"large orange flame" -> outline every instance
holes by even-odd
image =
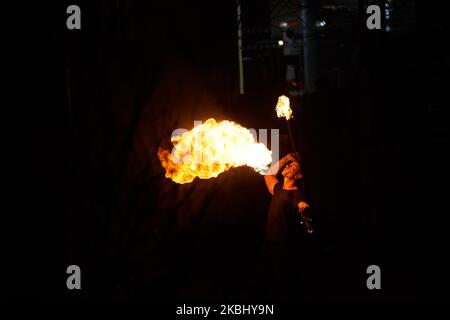
[[[276,107],[276,111],[277,115],[279,118],[284,117],[288,120],[293,117],[292,113],[292,109],[290,107],[290,101],[288,97],[283,95],[279,97],[278,100]]]
[[[256,143],[254,138],[249,130],[231,121],[225,120],[217,123],[215,119],[211,118],[204,123],[193,128],[193,129],[171,139],[174,146],[172,153],[159,147],[158,156],[162,164],[166,171],[166,177],[172,179],[174,182],[182,184],[191,182],[197,177],[204,179],[216,177],[221,173],[233,167],[237,167],[245,165],[252,167],[256,171],[261,173],[265,172],[272,160],[271,153],[263,143]]]

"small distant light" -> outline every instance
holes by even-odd
[[[388,33],[391,29],[390,26],[386,26],[386,30]]]
[[[280,25],[281,28],[287,28],[288,27],[288,23],[286,22],[281,22]]]
[[[317,20],[315,24],[316,26],[317,27],[324,27],[326,25],[326,21],[322,20],[318,21]]]
[[[284,44],[283,40],[279,40],[278,43],[279,46],[283,46]]]

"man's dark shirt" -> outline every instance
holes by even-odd
[[[279,182],[274,187],[274,193],[270,205],[267,223],[266,243],[289,245],[289,246],[294,245],[304,237],[304,231],[301,227],[298,209],[298,204],[300,201],[304,201],[304,195],[300,189],[290,190],[284,190]]]

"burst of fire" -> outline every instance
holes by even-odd
[[[263,143],[256,143],[254,138],[249,130],[231,121],[225,120],[217,123],[215,119],[211,118],[204,123],[193,128],[193,129],[171,139],[174,146],[172,153],[159,147],[158,156],[162,164],[166,171],[166,177],[172,179],[174,182],[182,184],[191,182],[197,177],[203,179],[207,179],[218,176],[222,172],[226,171],[232,167],[237,167],[245,165],[252,167],[256,171],[260,173],[265,172],[272,161],[271,153]]]
[[[283,95],[279,97],[278,100],[276,107],[276,111],[277,115],[279,118],[284,117],[288,120],[293,117],[292,113],[292,109],[290,107],[290,102],[288,97]]]

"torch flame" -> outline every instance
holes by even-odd
[[[182,184],[191,182],[197,177],[204,179],[215,177],[233,167],[237,167],[245,165],[252,167],[257,172],[262,173],[266,171],[272,160],[271,153],[263,143],[256,143],[254,138],[249,130],[231,121],[225,120],[217,123],[215,119],[211,118],[204,123],[193,128],[193,129],[171,139],[174,146],[172,153],[159,147],[158,156],[166,172],[165,176],[173,180],[174,182]]]
[[[288,120],[293,117],[292,114],[292,110],[290,107],[290,102],[288,97],[284,95],[283,95],[279,97],[278,100],[276,107],[276,111],[277,115],[279,118],[284,117]]]

